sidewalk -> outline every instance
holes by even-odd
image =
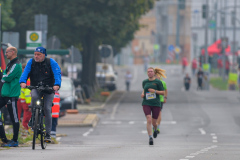
[[[103,109],[106,104],[111,98],[112,96],[115,92],[112,92],[105,102],[92,102],[89,104],[78,104],[77,107],[78,113],[66,113],[66,115],[58,119],[58,126],[60,127],[64,126],[68,126],[85,127],[87,126],[94,127],[98,124],[99,118],[97,114],[93,113],[89,113],[87,112],[94,111],[98,111]]]

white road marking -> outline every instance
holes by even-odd
[[[204,134],[205,136],[206,132],[203,128],[199,128],[199,130],[203,136]]]
[[[194,158],[196,156],[187,156],[184,158]]]
[[[91,132],[94,130],[92,129],[93,128],[89,129],[90,130],[82,135],[84,136],[88,136],[90,133]]]
[[[188,159],[179,159],[182,160],[190,160]]]
[[[214,143],[215,143],[219,142],[216,140],[211,141]]]
[[[61,137],[56,137],[56,140],[59,141],[60,141]]]
[[[190,156],[186,156],[185,158],[193,158],[199,154],[207,152],[211,149],[216,148],[214,147],[218,147],[215,145],[214,146],[208,147],[194,153],[191,153]],[[179,159],[182,160],[186,160],[184,159]]]
[[[103,121],[102,124],[122,124],[122,122],[120,121]]]
[[[130,121],[129,124],[135,124],[135,122],[134,121]]]
[[[140,133],[147,134],[147,130],[142,130],[144,131],[140,131],[142,132]]]
[[[194,155],[195,156],[199,154],[200,153],[192,153],[189,155]]]
[[[115,119],[115,116],[116,112],[121,100],[122,100],[125,95],[125,93],[123,93],[123,94],[116,104],[114,105],[113,110],[111,115],[111,119]]]
[[[212,138],[216,140],[217,138],[217,136],[213,136]]]
[[[212,136],[213,136],[217,135],[214,133],[209,134]]]

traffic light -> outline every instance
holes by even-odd
[[[202,7],[202,18],[204,18],[204,20],[207,16],[208,6],[205,4],[203,4]]]
[[[178,2],[179,6],[179,9],[183,9],[184,11],[185,7],[185,0],[178,0],[179,4]]]

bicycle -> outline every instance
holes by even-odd
[[[31,125],[33,129],[33,138],[32,147],[33,151],[35,149],[35,145],[36,139],[37,137],[41,142],[41,145],[42,149],[45,149],[47,145],[48,141],[44,142],[44,139],[46,135],[46,132],[44,124],[43,125],[44,119],[44,91],[48,92],[52,92],[54,91],[52,87],[46,86],[26,86],[26,88],[31,89],[29,90],[36,89],[39,95],[39,99],[35,102],[37,103],[29,107],[30,108],[32,109],[32,120]],[[40,139],[39,138],[39,134],[40,135]]]

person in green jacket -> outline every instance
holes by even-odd
[[[167,90],[166,82],[161,79],[163,78],[167,78],[166,73],[166,71],[162,69],[158,68],[155,68],[156,73],[155,76],[158,79],[162,82],[163,86],[165,92],[164,95],[159,95],[160,97],[161,107],[161,111],[160,109],[159,115],[157,121],[157,132],[159,135],[160,131],[161,115],[162,107],[163,109],[163,104],[166,103],[168,91]]]
[[[12,140],[8,140],[6,136],[3,124],[1,120],[0,121],[0,137],[3,143],[2,147],[17,147],[18,145],[19,122],[17,111],[17,103],[21,88],[20,87],[19,80],[21,76],[22,72],[22,68],[21,64],[18,59],[17,54],[17,49],[14,47],[8,47],[5,54],[6,56],[10,61],[7,65],[6,69],[4,70],[2,79],[1,80],[2,87],[1,91],[0,102],[0,109],[6,105],[13,125],[13,138]]]

